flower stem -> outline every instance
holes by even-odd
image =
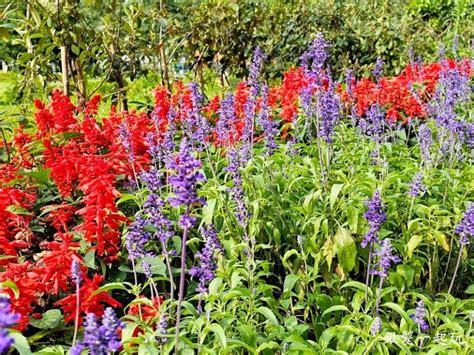
[[[380,314],[379,313],[379,305],[381,296],[383,281],[384,281],[384,277],[380,277],[379,287],[378,290],[376,304],[376,315]]]
[[[79,326],[80,308],[80,287],[79,283],[76,283],[76,312],[75,317],[74,330],[73,341],[72,346],[74,347],[76,343],[78,330]]]
[[[457,273],[460,263],[462,255],[464,244],[461,244],[460,246],[459,253],[456,264],[453,276],[448,290],[448,294],[450,294],[452,290]]]
[[[180,281],[179,288],[178,303],[176,317],[176,321],[175,344],[175,354],[178,354],[179,346],[180,321],[181,317],[182,302],[184,297],[185,276],[186,256],[186,245],[188,230],[188,228],[184,228],[183,233],[182,243],[181,250],[181,262]]]
[[[369,252],[367,268],[366,279],[365,295],[365,299],[366,305],[368,301],[368,297],[369,279],[370,271],[372,255],[372,250],[373,246],[371,241],[369,247]]]
[[[170,301],[173,302],[174,298],[174,290],[175,286],[173,277],[171,265],[167,251],[164,241],[160,242],[162,243],[163,254],[164,254],[167,267],[169,275],[170,281]]]

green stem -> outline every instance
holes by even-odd
[[[178,304],[176,316],[176,320],[175,343],[175,354],[178,354],[179,346],[180,321],[181,317],[182,303],[184,296],[185,278],[186,256],[186,245],[188,234],[188,228],[184,228],[181,249],[181,264],[180,279],[178,300]],[[188,215],[189,211],[189,207],[186,212]]]
[[[453,276],[448,290],[448,294],[450,294],[452,290],[457,273],[460,263],[462,255],[464,244],[461,244],[459,251],[459,253],[456,264]]]

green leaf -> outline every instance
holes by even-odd
[[[219,341],[223,349],[221,350],[225,350],[227,346],[227,341],[224,330],[219,324],[215,323],[211,324],[206,328],[208,328],[215,334]]]
[[[33,214],[24,208],[15,205],[11,205],[4,209],[7,211],[14,214],[21,215],[28,215],[33,216]]]
[[[356,281],[351,281],[344,283],[341,287],[341,289],[348,287],[359,289],[361,291],[365,293],[366,287],[366,285],[360,282]],[[373,295],[372,289],[368,288],[368,295],[371,296]]]
[[[340,192],[342,189],[344,185],[345,184],[334,184],[333,186],[332,184],[330,195],[330,209],[332,210]]]
[[[342,305],[336,305],[329,308],[322,313],[321,317],[324,317],[326,314],[337,311],[343,311],[350,312],[348,308],[346,306]]]
[[[422,235],[416,234],[417,235],[412,235],[412,236],[407,244],[407,254],[408,258],[411,258],[413,254],[413,252],[420,243],[422,241],[423,237]]]
[[[285,277],[284,285],[283,290],[284,288],[284,292],[291,291],[296,283],[300,277],[297,275],[290,274]]]
[[[354,241],[351,235],[350,231],[344,228],[340,227],[334,238],[335,246],[339,262],[342,266],[344,270],[348,272],[352,271],[355,265],[356,258],[357,254],[357,249]]]
[[[60,355],[65,354],[65,351],[63,347],[59,345],[57,346],[50,346],[42,349],[32,354],[37,355]]]
[[[26,338],[23,334],[16,332],[11,332],[10,335],[11,337],[14,341],[13,347],[17,350],[20,355],[32,355],[30,347]]]
[[[51,309],[42,314],[42,318],[40,319],[30,318],[30,324],[37,328],[42,329],[53,329],[57,327],[60,323],[62,321],[63,317],[60,310],[56,309]]]
[[[383,303],[382,307],[386,307],[391,309],[396,312],[406,320],[404,321],[410,322],[410,318],[407,312],[403,310],[403,308],[399,305],[395,303],[391,302],[388,302],[384,304]]]
[[[96,268],[95,261],[95,250],[89,250],[84,256],[84,265],[88,267],[89,268],[94,269]]]
[[[19,295],[20,295],[18,286],[12,281],[11,280],[8,280],[0,282],[0,289],[3,288],[7,287],[7,288],[11,289],[14,295],[15,299],[18,299]]]
[[[91,297],[96,295],[102,292],[106,292],[112,290],[116,290],[116,289],[120,290],[124,290],[128,292],[128,290],[126,286],[122,283],[116,282],[112,282],[114,283],[109,283],[100,287],[92,293]]]
[[[471,284],[465,291],[465,293],[470,294],[474,294],[474,284]]]
[[[212,223],[213,217],[214,212],[217,200],[215,199],[209,199],[206,204],[203,208],[202,214],[203,222],[208,225]]]
[[[269,308],[262,306],[257,309],[257,312],[261,314],[265,317],[266,317],[269,322],[274,325],[279,325],[279,323],[275,315]]]

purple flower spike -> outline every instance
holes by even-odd
[[[428,162],[431,160],[430,153],[430,149],[433,143],[432,134],[431,129],[425,124],[424,124],[420,126],[419,131],[419,136],[421,152],[421,156],[423,160],[423,161]]]
[[[186,139],[182,140],[180,148],[180,152],[165,166],[172,171],[172,173],[168,180],[173,189],[174,196],[168,198],[169,203],[174,207],[182,206],[186,207],[186,211],[180,218],[179,224],[184,228],[188,229],[193,226],[195,222],[195,218],[189,215],[189,210],[192,205],[197,204],[204,204],[205,202],[204,198],[199,198],[196,191],[196,186],[200,181],[204,181],[205,179],[204,175],[197,170],[201,167],[201,162],[196,158],[192,154]]]
[[[371,200],[366,201],[366,205],[368,209],[364,216],[369,223],[369,232],[365,236],[361,244],[364,249],[370,243],[378,242],[377,234],[382,224],[386,219],[386,215],[383,209],[382,200],[381,201],[380,191],[376,190]]]
[[[318,33],[306,52],[301,56],[301,63],[306,72],[311,72],[317,74],[321,72],[324,66],[326,61],[329,56],[327,52],[330,47],[330,45],[325,39],[322,33]]]
[[[195,257],[200,261],[200,266],[191,268],[190,275],[199,279],[198,287],[195,290],[201,295],[207,294],[208,290],[207,286],[209,282],[213,280],[215,275],[214,271],[218,268],[215,259],[215,251],[222,251],[221,245],[217,237],[217,233],[212,225],[211,225],[201,229],[202,234],[205,238],[205,245],[201,252],[196,253]]]
[[[470,202],[464,214],[463,218],[456,228],[455,232],[460,236],[460,242],[463,246],[469,244],[470,239],[474,237],[474,203]]]
[[[71,277],[73,281],[76,286],[80,284],[82,280],[82,277],[79,262],[75,259],[73,259],[71,266]]]
[[[381,276],[379,277],[386,278],[388,275],[388,271],[392,263],[397,263],[401,261],[399,257],[393,254],[393,249],[391,243],[389,239],[385,239],[380,242],[381,248],[374,253],[374,255],[379,258],[376,264],[375,262],[374,269],[371,270],[371,274]]]
[[[423,173],[419,171],[413,180],[410,185],[410,189],[408,193],[408,195],[414,198],[426,192],[426,188],[423,184]]]
[[[278,133],[278,129],[274,121],[270,118],[268,104],[268,94],[269,90],[268,85],[264,84],[262,87],[262,98],[259,119],[260,125],[262,126],[264,139],[265,139],[267,151],[266,150],[266,155],[272,155],[277,146],[275,142],[275,137]]]
[[[414,320],[414,322],[418,325],[419,329],[423,332],[427,331],[429,329],[429,325],[426,320],[426,314],[425,305],[423,301],[424,300],[417,301],[417,305],[415,310],[415,314],[411,315],[410,314],[410,318]]]
[[[371,328],[371,332],[372,336],[374,336],[379,333],[382,327],[382,323],[381,318],[377,316],[373,321]]]
[[[90,355],[103,355],[112,353],[120,349],[122,345],[118,334],[119,330],[123,328],[123,323],[117,319],[115,314],[112,308],[108,307],[105,312],[102,319],[102,323],[100,326],[94,313],[87,313],[84,328],[84,340],[75,345],[71,350],[71,354],[79,355],[84,350],[88,350]]]

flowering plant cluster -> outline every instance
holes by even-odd
[[[472,153],[474,134],[470,99],[471,60],[441,58],[437,63],[410,63],[396,78],[383,77],[383,59],[374,64],[373,78],[354,78],[350,71],[344,83],[335,81],[327,61],[332,47],[320,33],[301,57],[301,66],[289,69],[277,85],[266,83],[261,73],[267,57],[258,47],[249,63],[249,77],[231,91],[207,100],[196,83],[176,82],[171,90],[159,85],[153,92],[154,103],[148,112],[112,110],[106,118],[98,115],[101,98],[95,95],[81,109],[58,90],[52,92],[49,102],[35,101],[34,125],[23,123],[1,144],[0,217],[0,352],[26,344],[36,352],[47,344],[70,354],[165,353],[176,351],[274,353],[342,351],[348,353],[409,351],[412,345],[424,350],[437,345],[423,339],[455,321],[461,338],[450,350],[458,351],[471,341],[472,303],[464,294],[473,294],[469,245],[473,234]],[[403,343],[402,333],[409,331],[418,335],[411,345]]]

